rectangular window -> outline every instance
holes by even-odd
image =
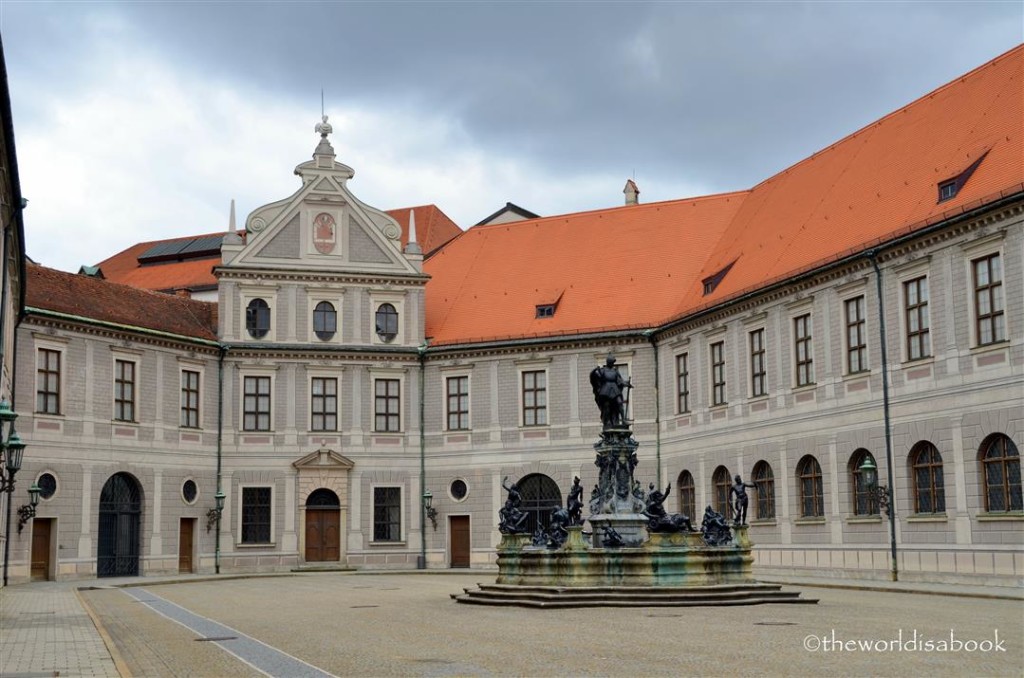
[[[374,502],[373,511],[374,520],[373,525],[373,541],[387,541],[396,542],[401,540],[401,487],[374,487],[373,492],[373,498]]]
[[[522,373],[522,386],[523,426],[542,426],[547,425],[546,371],[527,371]]]
[[[688,361],[688,354],[684,353],[676,356],[677,380],[677,412],[681,414],[689,412],[689,384]]]
[[[906,326],[907,354],[907,360],[916,360],[930,356],[930,328],[928,302],[929,302],[928,281],[926,277],[920,277],[903,283]]]
[[[866,335],[865,296],[861,296],[845,301],[845,318],[847,342],[847,374],[853,374],[867,371],[866,354]]]
[[[39,349],[37,367],[37,395],[36,412],[47,414],[60,414],[60,385],[61,351],[47,349]]]
[[[469,414],[469,376],[458,376],[456,377],[447,377],[446,382],[447,424],[448,430],[466,430],[470,429]]]
[[[765,351],[765,332],[763,328],[750,332],[750,358],[751,380],[751,393],[752,397],[757,397],[766,395],[767,391]]]
[[[135,362],[123,360],[115,360],[114,420],[130,422],[135,421]]]
[[[267,376],[245,376],[244,384],[243,431],[271,431],[271,378]]]
[[[811,314],[806,314],[794,318],[796,385],[798,387],[814,384],[812,333]]]
[[[400,432],[400,379],[375,379],[375,432]]]
[[[986,345],[1006,340],[1004,310],[1002,288],[1001,256],[997,253],[972,261],[975,302],[977,338],[978,345]]]
[[[726,404],[725,362],[724,343],[722,341],[711,344],[710,349],[712,373],[712,406],[722,405]]]
[[[181,426],[188,428],[199,428],[199,372],[187,370],[182,370],[181,375]]]
[[[337,421],[337,378],[331,378],[313,377],[311,381],[311,431],[334,431],[338,430]]]
[[[241,543],[248,544],[262,544],[271,543],[271,507],[272,487],[243,487],[242,492],[241,521]]]

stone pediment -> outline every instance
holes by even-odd
[[[292,465],[299,470],[322,470],[326,469],[345,470],[351,470],[354,466],[354,462],[341,454],[326,448],[321,448],[295,461]]]

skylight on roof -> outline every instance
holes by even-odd
[[[938,183],[938,203],[946,201],[955,197],[966,183],[977,168],[988,154],[988,149],[958,175],[954,177]]]
[[[223,239],[223,235],[214,235],[182,240],[158,243],[138,256],[139,264],[217,256],[220,252],[220,246]]]

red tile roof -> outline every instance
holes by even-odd
[[[463,232],[448,216],[435,205],[431,204],[416,207],[387,210],[388,214],[398,222],[402,229],[401,243],[404,248],[408,241],[409,229],[409,214],[411,209],[415,214],[417,239],[424,256],[428,256]]]
[[[427,286],[427,334],[433,345],[659,325],[875,245],[1000,197],[1024,191],[1024,44],[872,124],[744,192],[472,228],[432,257],[424,268],[433,277]],[[987,151],[987,155],[955,198],[938,203],[938,184],[959,174]],[[559,288],[566,291],[553,318],[536,319],[533,307]],[[734,263],[711,294],[705,296],[702,282]]]
[[[29,263],[27,267],[26,306],[99,321],[131,326],[205,340],[217,341],[217,304],[136,288],[93,277],[60,271]]]

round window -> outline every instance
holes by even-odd
[[[44,500],[50,499],[56,493],[57,487],[57,481],[54,475],[50,473],[42,473],[39,477],[36,482],[41,491],[40,492],[40,498]]]
[[[187,479],[182,486],[182,496],[186,503],[193,504],[197,497],[198,491],[196,483],[191,479]]]
[[[465,499],[468,493],[468,487],[465,481],[461,479],[457,479],[451,482],[449,490],[453,499],[457,501],[461,501]]]

